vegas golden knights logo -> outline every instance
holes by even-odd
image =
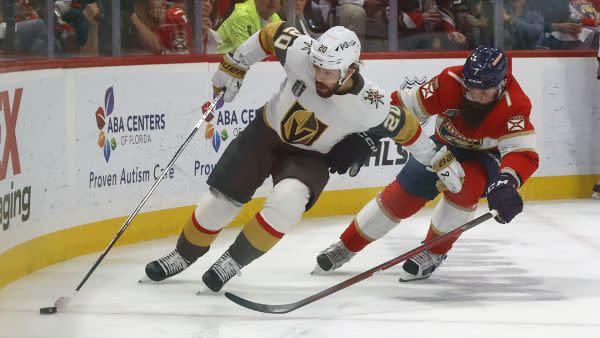
[[[294,144],[302,144],[310,147],[314,142],[318,140],[322,133],[326,130],[328,126],[318,119],[316,117],[313,112],[307,110],[296,101],[288,111],[281,122],[282,137],[286,142]]]

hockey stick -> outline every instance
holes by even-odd
[[[202,125],[215,108],[218,102],[224,94],[224,91],[220,91],[213,99],[210,103],[210,105],[203,113],[200,119],[184,142],[179,148],[162,173],[156,180],[152,186],[138,205],[130,215],[112,240],[76,288],[72,296],[71,297],[65,296],[58,298],[55,302],[53,310],[52,307],[39,309],[41,313],[55,313],[59,309],[64,308],[79,291],[107,254],[111,249],[127,228],[149,198],[150,196],[172,167],[185,148]]]
[[[416,248],[360,274],[348,279],[329,288],[293,303],[283,304],[266,304],[249,301],[232,293],[226,292],[225,295],[228,299],[239,305],[255,311],[274,314],[280,314],[287,313],[314,302],[370,277],[376,273],[383,271],[409,258],[453,237],[458,237],[459,235],[475,226],[497,216],[496,210],[492,210],[459,227]]]

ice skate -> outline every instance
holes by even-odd
[[[327,272],[332,271],[340,267],[344,264],[348,262],[356,253],[351,251],[346,248],[342,241],[340,241],[331,245],[326,249],[321,252],[316,258],[317,262],[312,274],[318,274]]]
[[[237,275],[241,275],[241,267],[231,256],[227,250],[211,267],[211,268],[206,271],[202,277],[203,282],[208,288],[214,292],[218,292],[233,276]]]
[[[164,257],[158,259],[147,264],[145,270],[147,278],[152,281],[158,282],[171,277],[181,272],[191,265],[194,262],[191,262],[182,257],[176,249],[171,252],[171,253]],[[144,277],[139,282],[147,281]]]
[[[446,257],[446,253],[440,255],[432,253],[429,251],[424,251],[408,259],[403,265],[399,280],[402,282],[406,282],[416,280],[425,279],[431,276],[431,275],[442,263]]]

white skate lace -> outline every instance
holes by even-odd
[[[166,275],[172,275],[176,273],[180,272],[185,269],[189,266],[189,262],[184,259],[178,252],[179,251],[175,250],[168,255],[158,260],[159,265],[161,266]]]
[[[341,241],[331,245],[331,246],[322,252],[328,257],[333,264],[333,269],[336,269],[340,267],[345,263],[349,261],[355,254],[355,253],[349,250],[345,247]]]
[[[433,265],[437,263],[437,259],[428,251],[424,251],[412,257],[411,260],[415,261],[419,266],[420,271],[426,270],[427,269]]]
[[[241,268],[230,255],[229,252],[225,252],[215,263],[212,268],[216,273],[223,283],[227,282],[231,278],[236,275],[241,275]]]

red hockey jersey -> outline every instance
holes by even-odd
[[[531,108],[531,102],[514,77],[509,72],[506,82],[505,91],[479,127],[475,128],[471,127],[465,122],[460,110],[464,94],[462,82],[462,66],[448,67],[428,82],[418,87],[409,90],[397,91],[392,94],[392,104],[403,104],[412,109],[416,116],[423,121],[432,116],[437,115],[435,135],[437,139],[444,143],[471,150],[499,150],[501,157],[501,172],[506,172],[514,176],[520,186],[530,177],[537,168],[539,163],[539,158],[535,148],[535,130],[529,119]]]

